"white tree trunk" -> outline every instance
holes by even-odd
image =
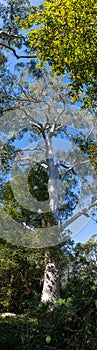
[[[55,246],[55,248],[51,249],[50,248],[46,250],[45,255],[45,265],[44,278],[43,289],[41,298],[41,302],[47,302],[51,305],[53,304],[56,298],[59,298],[60,275],[59,271],[58,252],[58,251]],[[46,141],[47,158],[49,175],[48,189],[50,206],[50,211],[51,211],[54,218],[56,225],[58,221],[58,190],[57,186],[58,176],[58,170],[54,164],[54,160],[52,152],[52,139],[48,137]]]
[[[52,306],[55,300],[55,299],[59,298],[60,294],[60,281],[59,270],[59,266],[58,257],[55,258],[55,254],[54,247],[52,252],[50,252],[50,250],[48,250],[45,252],[45,263],[44,280],[43,289],[41,299],[42,302],[49,302],[51,306]]]

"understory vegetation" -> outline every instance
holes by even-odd
[[[44,253],[43,249],[36,252],[33,250],[14,247],[1,241],[0,274],[1,296],[0,307],[1,305],[0,328],[0,350],[28,350],[33,349],[37,350],[50,349],[60,350],[62,349],[83,350],[96,349],[97,325],[97,272],[96,267],[97,245],[93,239],[84,244],[79,243],[75,245],[73,241],[69,240],[62,248],[62,255],[60,259],[61,278],[60,285],[60,298],[56,300],[53,309],[50,308],[48,303],[42,304],[40,301],[43,281],[44,259]],[[6,315],[10,312],[10,316]]]

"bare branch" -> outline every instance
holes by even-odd
[[[93,132],[94,126],[93,124],[90,130],[86,135],[86,139],[88,139],[92,132]]]
[[[13,52],[14,56],[18,59],[23,58],[27,59],[25,58],[36,58],[36,56],[34,55],[19,55],[17,54],[15,49],[9,45],[6,44],[2,41],[0,44],[0,46],[4,47]]]
[[[81,215],[87,216],[87,211],[93,207],[97,206],[97,200],[95,201],[80,211],[71,218],[68,220],[66,222],[62,227],[62,231],[68,227],[66,226],[69,226],[71,224],[81,216],[83,216]]]
[[[63,163],[64,162],[61,162],[58,164],[66,169],[68,170],[66,172],[70,171],[71,170],[73,171],[71,172],[75,175],[76,175],[76,171],[75,173],[73,166],[68,165]],[[65,179],[65,175],[67,174],[64,174],[61,179],[63,181]]]
[[[63,109],[58,115],[56,119],[55,117],[55,119],[56,124],[58,120],[61,116],[65,110],[65,108],[63,108]]]
[[[18,84],[19,86],[26,97],[29,102],[31,103],[31,99],[33,98],[33,101],[36,102],[38,101],[34,98],[32,96],[30,100],[30,94],[28,95],[21,84],[19,82]]]
[[[73,164],[72,167],[75,166],[79,166],[90,162],[89,158],[88,160],[82,161],[83,162]]]
[[[26,114],[27,118],[31,120],[30,121],[34,123],[32,126],[34,126],[41,130],[42,126],[42,124],[41,123],[37,123],[35,119],[29,115],[25,109],[26,108],[24,108],[19,105],[17,105],[13,107],[9,107],[4,110],[4,112],[18,109],[22,111]]]
[[[4,36],[3,35],[9,39],[13,39],[16,38],[14,39],[18,38],[16,39],[21,38],[25,40],[25,37],[21,35],[14,34],[8,33],[10,32],[5,32],[1,30],[0,33],[0,37]]]
[[[63,98],[62,95],[59,95],[59,96],[62,101],[64,105],[65,106],[66,106],[66,102]]]
[[[40,122],[36,122],[36,121],[33,117],[29,115],[25,109],[26,108],[24,108],[19,105],[15,105],[17,106],[5,108],[4,112],[18,109],[24,112],[25,114],[32,124],[32,126],[38,128],[42,134],[43,137],[46,141],[46,136],[44,127],[43,126]]]
[[[58,163],[61,164],[59,165],[67,169],[69,170],[67,171],[72,170],[74,171],[74,167],[79,166],[84,164],[89,163],[90,160],[89,159],[84,161],[83,161],[79,163],[77,162],[76,164],[75,160],[72,165],[69,165],[62,162]]]
[[[45,149],[46,148],[38,147],[32,148],[28,147],[27,148],[16,150],[15,149],[14,153],[17,153],[29,151],[44,151]]]
[[[56,131],[59,131],[63,126],[61,123],[57,128],[56,126]]]
[[[29,102],[31,103],[31,101],[35,103],[42,103],[47,105],[48,106],[48,110],[50,114],[50,106],[48,102],[44,100],[43,100],[33,97],[33,96],[29,91],[29,94],[27,94],[23,87],[19,82],[18,84],[22,90],[22,91],[26,97]],[[47,121],[48,123],[48,116],[46,116]],[[23,100],[21,101],[27,101],[25,100],[21,99]],[[45,129],[45,126],[44,127]]]
[[[60,162],[60,166],[61,166],[69,170],[71,170],[72,167],[71,166],[66,164],[62,162]]]

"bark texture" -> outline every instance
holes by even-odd
[[[59,298],[60,294],[59,292],[60,280],[60,275],[58,257],[58,250],[55,246],[55,248],[46,250],[45,255],[45,265],[44,278],[43,289],[41,298],[41,302],[49,302],[50,305],[53,305],[55,299]],[[57,225],[58,221],[58,188],[57,183],[58,185],[59,174],[58,167],[54,163],[54,159],[52,149],[52,130],[51,130],[47,139],[46,140],[46,147],[47,159],[49,178],[48,184],[49,202],[49,206],[56,225]]]
[[[55,300],[55,299],[59,298],[60,294],[60,283],[59,268],[59,264],[57,255],[56,248],[53,248],[52,252],[49,251],[51,250],[47,250],[45,253],[45,263],[44,280],[42,295],[41,300],[43,302],[49,302],[52,306]]]

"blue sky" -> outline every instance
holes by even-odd
[[[38,6],[40,4],[44,1],[41,0],[34,0],[36,1],[32,0],[31,0],[31,4],[34,5]]]

